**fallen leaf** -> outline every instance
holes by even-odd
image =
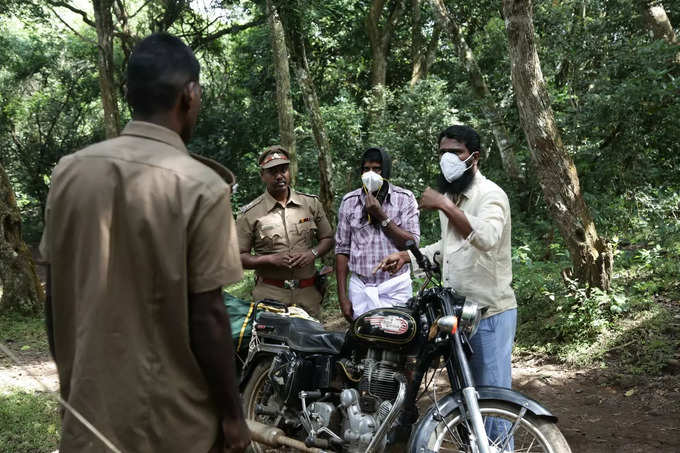
[[[626,392],[623,394],[627,397],[628,397],[632,396],[635,392],[635,389],[631,389]]]

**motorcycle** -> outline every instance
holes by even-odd
[[[506,388],[475,386],[467,359],[473,352],[468,339],[475,334],[483,313],[476,303],[437,282],[438,267],[421,254],[413,242],[408,245],[426,276],[425,283],[405,307],[379,308],[367,312],[357,318],[346,333],[326,331],[318,322],[262,311],[256,318],[241,381],[244,410],[256,440],[274,445],[288,445],[304,451],[379,452],[383,451],[492,453],[518,451],[531,452],[570,453],[570,448],[556,424],[558,419],[539,403],[519,393]],[[432,405],[419,419],[417,404],[435,377],[445,373],[450,384],[450,393],[438,399],[433,385]],[[432,373],[426,388],[419,396],[419,390],[428,372]],[[253,441],[253,451],[264,452],[268,447]],[[279,443],[271,443],[273,438],[284,439]]]

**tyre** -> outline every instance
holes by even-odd
[[[245,418],[255,420],[268,425],[274,423],[271,417],[256,414],[256,408],[258,404],[263,404],[263,397],[266,381],[267,383],[270,362],[260,361],[253,370],[242,394],[244,414]],[[272,448],[253,441],[247,451],[254,453],[263,453]]]
[[[520,418],[521,407],[503,401],[489,400],[479,402],[481,414],[487,427],[492,423],[496,423],[497,437],[489,440],[489,453],[511,452],[534,453],[571,453],[570,447],[555,423],[527,412]],[[445,415],[433,431],[428,440],[426,446],[415,446],[414,451],[421,451],[421,447],[425,447],[430,451],[453,453],[469,453],[476,452],[477,448],[471,448],[469,440],[470,424],[462,417],[460,412],[458,408]]]

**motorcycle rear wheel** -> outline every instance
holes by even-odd
[[[260,362],[253,370],[242,394],[244,414],[245,418],[255,420],[267,424],[271,424],[272,420],[268,416],[256,415],[256,406],[263,403],[260,401],[268,377],[269,367],[270,363]],[[271,450],[271,447],[253,441],[247,451],[253,453],[263,453],[268,450]]]
[[[508,452],[537,453],[572,453],[569,446],[556,424],[547,419],[542,418],[526,412],[512,435],[512,441],[506,445],[514,445],[513,449],[506,447],[502,449],[507,439],[507,435],[490,442],[489,451],[493,453]],[[443,419],[432,432],[426,446],[431,451],[451,453],[469,453],[474,451],[466,440],[468,427],[458,408],[444,415]],[[480,411],[485,422],[489,416],[507,421],[511,427],[518,419],[521,407],[501,401],[490,400],[488,401],[479,401]],[[415,451],[419,451],[421,446],[416,446]]]

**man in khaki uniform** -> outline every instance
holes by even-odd
[[[242,208],[237,219],[237,233],[243,268],[256,270],[256,285],[252,295],[256,301],[268,298],[277,300],[287,305],[297,304],[315,317],[319,318],[322,296],[314,284],[315,269],[314,261],[328,252],[333,245],[333,232],[318,197],[298,192],[289,187],[290,176],[288,151],[279,146],[273,146],[263,152],[258,160],[261,170],[261,177],[266,186],[266,192]]]
[[[221,298],[221,287],[243,277],[230,202],[230,188],[215,171],[190,156],[186,148],[200,108],[199,65],[191,50],[178,39],[166,34],[155,34],[141,41],[129,59],[127,96],[134,118],[117,138],[98,143],[62,158],[53,172],[47,203],[41,253],[48,266],[47,326],[50,348],[57,365],[61,396],[121,452],[243,452],[250,440],[241,409],[234,369],[229,319]],[[63,412],[60,452],[107,452],[107,447],[68,410]]]

